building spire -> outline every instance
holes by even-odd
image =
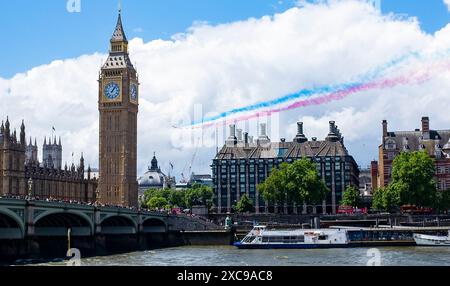
[[[118,18],[115,30],[112,36],[111,41],[112,42],[128,42],[123,28],[121,16],[122,8],[121,10],[121,6],[119,3],[119,9]]]
[[[9,135],[10,129],[10,125],[9,118],[8,115],[5,123],[5,129],[7,134]]]

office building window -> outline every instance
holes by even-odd
[[[256,190],[255,185],[250,185],[249,190],[250,195],[253,199],[255,197],[254,194],[255,196],[255,192]]]

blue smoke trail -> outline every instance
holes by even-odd
[[[272,100],[262,102],[244,107],[233,109],[229,111],[221,113],[215,116],[207,117],[201,120],[192,122],[191,126],[202,124],[226,118],[230,116],[245,112],[253,111],[259,109],[266,108],[278,105],[298,99],[310,97],[319,94],[332,93],[341,90],[350,88],[361,85],[362,83],[377,79],[390,69],[396,67],[405,62],[413,58],[420,59],[424,56],[417,52],[409,52],[409,53],[393,60],[380,67],[374,69],[358,77],[354,82],[335,85],[320,87],[312,89],[304,89],[298,92]]]

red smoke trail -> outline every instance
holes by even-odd
[[[322,105],[327,103],[344,99],[350,95],[371,90],[393,88],[397,86],[416,84],[422,84],[430,80],[436,71],[449,70],[450,68],[450,63],[437,63],[427,66],[426,68],[419,71],[414,71],[404,75],[392,78],[388,78],[355,86],[339,91],[331,93],[326,95],[308,99],[301,100],[293,103],[287,106],[263,111],[260,111],[253,114],[241,116],[236,118],[232,118],[218,122],[201,125],[192,127],[195,129],[200,128],[207,128],[215,126],[222,126],[231,123],[235,123],[261,117],[267,117],[273,114],[304,107]]]

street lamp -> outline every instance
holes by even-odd
[[[28,196],[30,200],[32,197],[33,185],[33,181],[31,177],[30,177],[28,181]]]
[[[95,204],[97,204],[100,202],[98,201],[100,192],[98,186],[95,192]]]

